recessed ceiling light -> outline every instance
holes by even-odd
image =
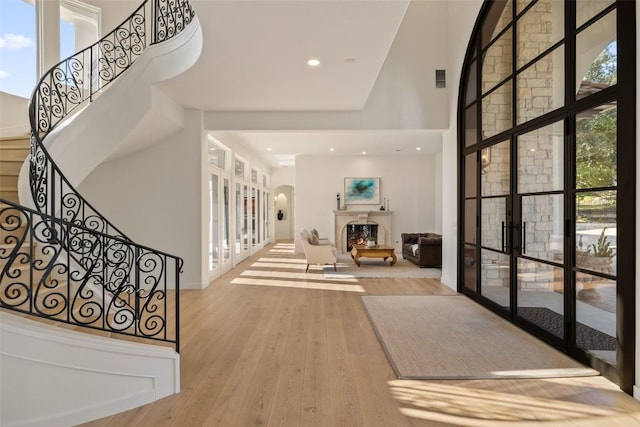
[[[334,150],[334,148],[330,148],[330,151],[333,152]]]
[[[319,60],[315,58],[312,58],[307,61],[307,64],[312,67],[316,67],[320,65],[320,61]]]
[[[272,151],[272,148],[270,147],[266,149],[268,150],[266,151]]]
[[[416,147],[416,150],[419,151],[421,150],[421,147]]]
[[[365,155],[368,153],[365,151],[363,151],[362,154]]]

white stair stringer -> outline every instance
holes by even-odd
[[[190,68],[199,58],[202,48],[202,30],[196,15],[187,28],[170,40],[148,47],[133,65],[105,88],[94,101],[58,125],[45,139],[46,148],[71,185],[76,187],[99,165],[110,158],[119,157],[161,141],[165,137],[179,130],[184,124],[183,109],[152,84],[175,77]],[[19,181],[19,197],[21,204],[34,208],[29,183],[29,161],[27,160],[21,169]]]
[[[114,414],[151,402],[178,392],[180,382],[179,355],[172,348],[129,342],[84,334],[39,323],[0,311],[0,409],[0,425],[5,426],[53,427],[74,425]]]

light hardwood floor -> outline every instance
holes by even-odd
[[[89,426],[328,426],[394,427],[399,426],[524,426],[534,424],[547,426],[640,426],[640,402],[619,391],[616,386],[601,377],[530,380],[407,381],[396,378],[361,305],[360,295],[411,294],[421,295],[454,294],[451,290],[435,279],[363,279],[345,286],[322,280],[321,270],[316,269],[305,275],[303,258],[294,254],[290,243],[277,243],[269,246],[203,290],[181,292],[181,393],[121,414],[85,424]]]

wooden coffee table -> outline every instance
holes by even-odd
[[[391,258],[390,266],[392,266],[397,262],[397,258],[394,252],[394,247],[387,245],[377,245],[374,247],[368,247],[365,245],[353,245],[351,252],[351,255],[357,265],[360,266],[360,261],[358,260],[362,257],[373,258],[381,258],[385,261],[389,258]]]

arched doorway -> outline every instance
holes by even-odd
[[[275,188],[274,193],[275,230],[274,231],[276,241],[283,240],[292,240],[294,237],[294,209],[293,202],[294,188],[289,185],[282,185]]]
[[[460,176],[459,290],[497,313],[577,359],[596,368],[631,394],[634,380],[635,350],[635,240],[616,236],[635,236],[635,2],[617,1],[580,2],[559,0],[496,0],[483,4],[465,59],[459,99],[459,166]]]

